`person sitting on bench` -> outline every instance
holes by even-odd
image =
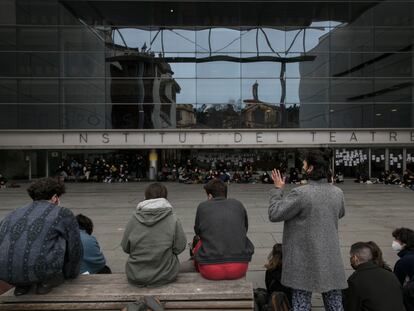
[[[92,235],[94,226],[92,221],[89,217],[79,214],[76,217],[80,230],[80,234],[83,247],[83,257],[81,263],[80,274],[111,274],[111,270],[106,264],[106,260],[101,250],[98,242],[94,236]]]
[[[28,293],[33,285],[37,285],[37,294],[45,294],[51,291],[53,287],[57,286],[63,282],[65,278],[76,278],[79,272],[82,255],[82,247],[78,225],[74,215],[69,209],[59,206],[61,196],[65,191],[65,186],[52,178],[42,178],[31,184],[27,191],[33,201],[25,206],[15,210],[5,217],[0,224],[0,279],[16,287],[14,293],[17,297]]]
[[[227,199],[227,185],[217,178],[207,183],[204,187],[208,197],[208,200],[200,204],[197,209],[194,229],[196,234],[200,239],[194,248],[194,257],[196,268],[204,278],[214,280],[225,280],[236,279],[244,277],[255,248],[247,236],[248,226],[248,218],[246,210],[241,202],[234,199]]]
[[[138,286],[158,286],[172,282],[176,279],[180,269],[180,263],[177,256],[185,250],[187,241],[181,223],[173,211],[173,208],[167,199],[167,188],[159,183],[153,183],[148,186],[145,191],[145,200],[139,203],[132,217],[126,227],[121,244],[125,253],[130,254],[126,264],[126,275],[129,282]]]

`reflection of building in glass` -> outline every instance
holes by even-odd
[[[412,14],[404,5],[394,6],[392,1],[383,1],[355,18],[352,22],[335,28],[321,39],[318,45],[309,52],[318,56],[313,62],[300,63],[300,75],[311,79],[301,78],[299,94],[301,103],[300,116],[300,127],[364,128],[391,127],[411,127],[414,123],[413,94],[413,84],[412,80],[413,64],[412,48],[413,44],[412,34],[403,27],[404,22],[412,19]],[[390,8],[393,12],[393,16],[398,16],[401,22],[391,21]],[[374,28],[369,27],[373,22],[380,24]],[[396,27],[390,29],[390,23]]]
[[[172,78],[173,72],[170,65],[164,61],[161,56],[156,58],[154,53],[143,52],[130,52],[126,55],[115,56],[107,59],[110,63],[111,82],[112,124],[112,128],[176,128],[176,94],[180,92],[180,87],[176,81]]]
[[[246,106],[242,109],[241,114],[243,122],[243,127],[250,128],[274,128],[279,126],[280,114],[280,108],[265,102],[260,101],[258,89],[259,85],[257,81],[252,85],[252,93],[253,99],[243,100]]]
[[[195,112],[192,104],[180,104],[176,105],[176,120],[177,128],[191,128],[195,126],[196,124],[196,112]]]

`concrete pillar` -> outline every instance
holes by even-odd
[[[407,148],[403,148],[403,162],[402,166],[403,172],[407,169]]]
[[[390,161],[389,152],[389,148],[386,148],[385,151],[385,169],[387,172],[390,168]]]
[[[156,149],[151,149],[150,153],[149,154],[149,179],[150,181],[154,181],[157,180],[157,176],[158,158],[158,154]]]
[[[47,149],[46,152],[46,166],[45,164],[46,169],[45,169],[46,171],[45,176],[48,177],[49,177],[49,153]]]
[[[372,176],[372,151],[370,147],[368,150],[368,169],[369,177],[371,180]]]

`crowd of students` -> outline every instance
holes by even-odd
[[[287,181],[278,170],[273,170],[271,176],[274,187],[270,193],[268,214],[271,222],[284,222],[283,244],[275,244],[266,265],[265,292],[256,291],[256,310],[310,311],[312,292],[322,293],[325,309],[331,311],[394,311],[413,310],[414,296],[414,232],[406,228],[396,229],[392,234],[394,239],[392,246],[400,258],[392,271],[383,259],[381,250],[373,241],[352,244],[350,251],[350,262],[355,271],[347,280],[339,244],[338,222],[345,214],[344,192],[329,181],[329,154],[322,151],[312,151],[304,158],[303,169],[309,180],[308,184],[295,188],[287,193],[283,191]],[[187,240],[180,221],[168,199],[168,189],[161,183],[150,184],[145,191],[145,200],[141,201],[126,226],[121,243],[123,251],[128,254],[125,270],[128,281],[137,286],[158,286],[175,281],[179,273],[197,271],[205,278],[212,280],[238,279],[245,276],[254,251],[254,246],[247,236],[249,227],[247,211],[241,202],[227,197],[227,184],[215,177],[203,186],[208,199],[198,205],[194,225],[194,234],[189,261],[179,262],[178,255],[186,249]],[[32,202],[11,212],[0,222],[0,279],[15,286],[15,296],[25,295],[34,286],[38,294],[46,294],[69,278],[76,278],[78,274],[111,273],[96,239],[93,235],[93,222],[82,214],[76,216],[68,209],[60,206],[60,198],[65,192],[65,186],[55,179],[45,178],[34,182],[28,189]]]
[[[414,190],[414,173],[408,169],[403,172],[402,176],[394,171],[383,171],[378,178],[369,178],[368,175],[358,173],[355,180],[356,183],[378,184],[393,185],[398,185],[405,188],[409,189]]]

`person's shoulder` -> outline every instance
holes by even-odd
[[[343,191],[341,188],[335,185],[333,185],[331,184],[332,189],[337,193],[343,195],[344,192]]]
[[[59,206],[60,210],[59,213],[62,218],[70,218],[75,217],[72,211],[68,208],[60,206],[60,208]]]
[[[244,207],[245,206],[241,203],[242,202],[234,198],[229,198],[225,200],[227,201],[226,202],[229,204],[236,206]]]

